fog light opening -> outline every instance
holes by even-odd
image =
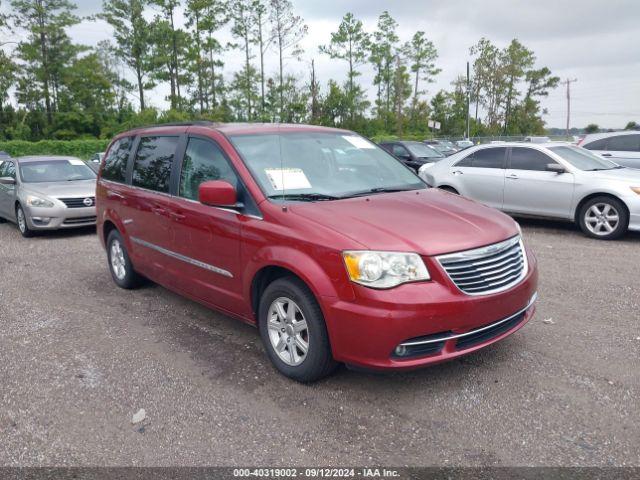
[[[395,355],[402,357],[403,356],[407,355],[408,351],[407,347],[403,345],[400,345],[395,348]]]

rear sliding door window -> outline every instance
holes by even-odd
[[[105,161],[104,167],[102,173],[102,178],[116,182],[125,183],[127,164],[133,140],[132,137],[126,137],[118,140],[113,144]]]
[[[142,137],[134,160],[133,177],[133,185],[143,188],[164,193],[169,193],[170,185],[170,180],[172,165],[174,160],[179,137],[151,136],[153,137]]]

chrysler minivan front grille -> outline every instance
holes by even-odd
[[[521,237],[517,236],[508,240],[477,249],[439,256],[437,259],[455,285],[463,292],[469,295],[485,295],[506,290],[519,283],[526,276],[528,268],[526,256]]]

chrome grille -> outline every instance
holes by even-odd
[[[439,262],[455,285],[463,292],[470,295],[485,295],[506,290],[517,284],[526,276],[528,267],[523,245],[519,235],[506,241],[480,248],[437,257]]]
[[[61,198],[57,199],[62,202],[69,208],[86,208],[90,207],[95,206],[95,197],[91,196],[91,197],[67,198]],[[84,204],[85,199],[91,199],[91,204]]]

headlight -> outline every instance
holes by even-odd
[[[28,195],[27,198],[26,202],[28,206],[35,207],[46,208],[50,208],[54,206],[54,203],[46,199],[33,195]]]
[[[630,187],[632,191],[633,191],[637,194],[640,195],[640,187]]]
[[[385,289],[390,288],[409,282],[430,280],[430,275],[421,257],[415,253],[368,251],[344,251],[343,256],[349,277],[354,282],[368,287]]]

